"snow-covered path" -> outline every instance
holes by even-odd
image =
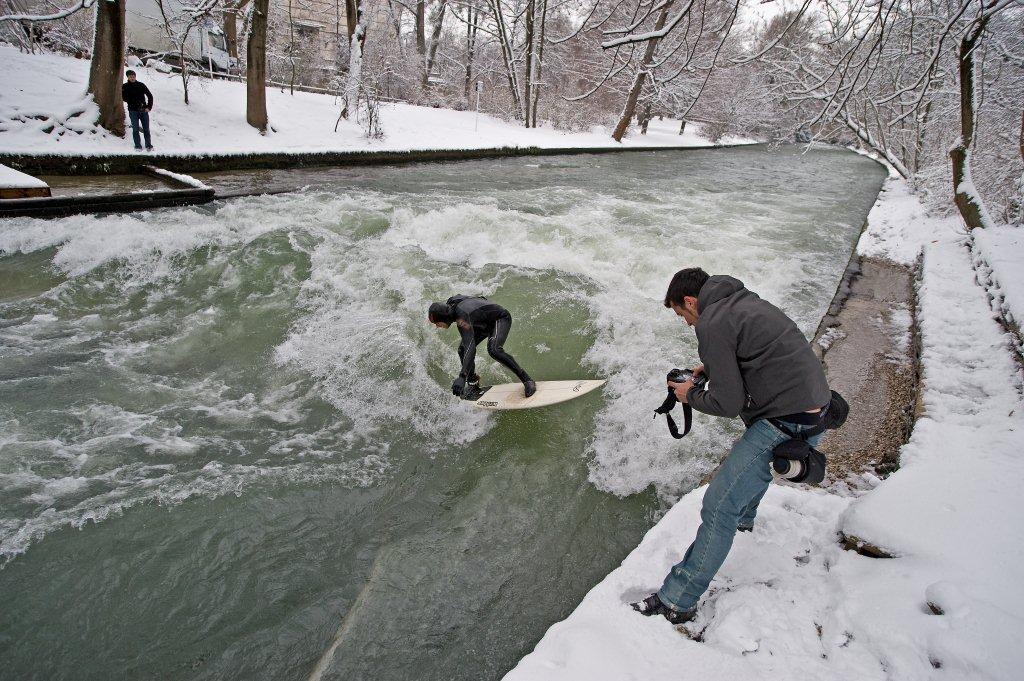
[[[1017,679],[1024,670],[1024,649],[1016,642],[1024,628],[1024,543],[1020,542],[1024,511],[1024,411],[1021,396],[1021,373],[1010,352],[1010,339],[993,317],[985,289],[976,283],[971,255],[955,221],[930,219],[901,181],[890,181],[871,215],[860,251],[905,262],[924,252],[919,311],[922,345],[924,413],[901,452],[901,469],[882,482],[866,475],[864,492],[831,493],[774,484],[764,499],[753,535],[740,534],[689,630],[692,641],[663,620],[633,614],[627,603],[656,589],[670,566],[679,559],[696,532],[703,487],[683,497],[614,572],[592,590],[568,619],[551,627],[537,647],[506,678],[510,680],[689,679]],[[889,550],[897,557],[878,560],[843,550],[837,541],[840,530]],[[1002,262],[1023,263],[1024,249],[1001,253]],[[1003,283],[1006,297],[1024,301],[1024,291]]]

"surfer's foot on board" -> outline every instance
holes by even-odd
[[[536,393],[536,385],[535,381],[529,379],[524,381],[524,385],[525,397],[528,398]]]
[[[479,383],[479,379],[477,376],[477,380],[468,382],[465,387],[462,394],[462,398],[466,400],[476,400],[485,393],[480,387]]]

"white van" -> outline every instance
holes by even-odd
[[[175,33],[184,32],[188,19],[181,0],[126,0],[126,31],[129,50],[144,58],[146,54],[166,53],[171,61],[178,56],[178,46],[168,36],[163,16],[167,16],[171,24],[171,31]],[[212,18],[207,18],[190,30],[184,49],[185,57],[202,68],[222,72],[235,72],[238,60],[229,57],[224,32]],[[161,12],[161,1],[165,11]]]

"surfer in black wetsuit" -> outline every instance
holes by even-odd
[[[503,348],[512,324],[511,314],[505,308],[482,297],[454,295],[444,303],[431,303],[428,314],[429,321],[439,328],[446,329],[453,323],[457,325],[461,338],[458,352],[462,365],[461,373],[452,386],[453,394],[470,400],[480,395],[479,377],[475,372],[475,362],[476,346],[486,338],[488,354],[506,367],[524,384],[525,396],[530,398],[536,391],[536,384],[527,373]]]

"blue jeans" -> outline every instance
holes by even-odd
[[[140,124],[145,140],[146,149],[152,148],[149,124],[149,112],[144,110],[137,111],[129,109],[128,112],[132,128],[133,139],[135,148],[140,150],[142,147],[140,140]]]
[[[678,611],[690,610],[695,607],[729,553],[738,527],[752,527],[758,507],[772,479],[771,469],[772,449],[790,437],[765,420],[758,420],[746,430],[742,437],[735,443],[704,495],[701,513],[701,523],[694,541],[686,552],[683,560],[672,568],[658,593],[660,600],[666,605]],[[808,430],[813,426],[786,424],[793,433]],[[819,434],[808,439],[813,446],[821,439]]]

